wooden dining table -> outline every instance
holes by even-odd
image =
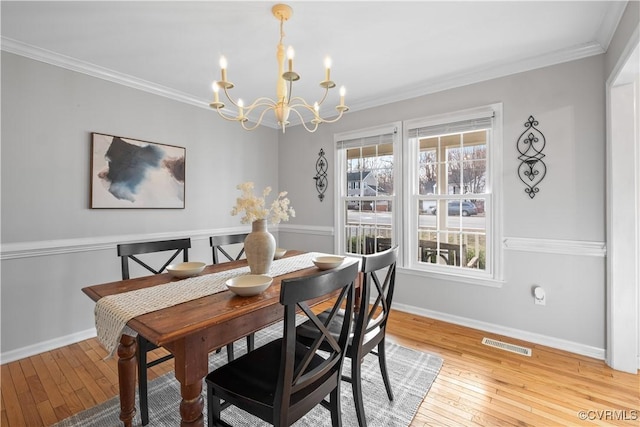
[[[179,408],[182,426],[204,426],[202,389],[204,377],[208,374],[208,354],[213,351],[281,320],[284,314],[283,306],[279,302],[281,280],[302,277],[319,273],[319,269],[315,266],[274,277],[271,286],[259,295],[248,297],[240,297],[227,290],[138,316],[128,321],[126,325],[153,343],[166,349],[174,355],[176,379],[180,382],[182,399]],[[126,427],[130,427],[136,412],[135,405],[136,361],[136,338],[123,333],[117,349],[120,405],[120,418]],[[96,302],[103,297],[155,286],[178,280],[167,273],[84,287],[83,292]],[[209,274],[246,266],[246,259],[208,266],[201,274]],[[302,251],[287,251],[286,257],[300,255]],[[345,263],[358,262],[353,259],[346,259]]]

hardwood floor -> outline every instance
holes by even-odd
[[[615,371],[606,366],[602,361],[401,312],[392,312],[387,339],[402,345],[440,355],[445,360],[442,369],[412,423],[412,427],[431,426],[503,425],[532,426],[612,425],[640,426],[640,376]],[[0,425],[4,427],[47,426],[117,395],[118,386],[116,360],[103,361],[106,353],[94,338],[79,343],[3,365],[1,369],[1,385],[2,401]],[[533,354],[529,357],[481,345],[484,336],[532,348]],[[171,371],[171,362],[151,369],[149,379]],[[581,410],[588,420],[580,420]]]

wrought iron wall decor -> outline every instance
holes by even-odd
[[[524,124],[525,129],[519,137],[517,141],[517,149],[520,154],[518,158],[521,162],[518,168],[518,175],[521,180],[528,187],[524,190],[532,200],[539,191],[538,186],[545,176],[547,169],[546,165],[542,159],[546,156],[542,152],[546,144],[546,140],[543,134],[537,127],[539,123],[531,115]]]
[[[315,185],[318,192],[318,197],[322,203],[325,196],[324,194],[326,190],[327,186],[327,173],[328,165],[326,157],[324,151],[321,147],[318,160],[316,162],[316,176],[312,178],[316,181]]]

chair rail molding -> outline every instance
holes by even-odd
[[[193,240],[206,240],[211,235],[249,232],[248,228],[244,227],[235,227],[201,230],[191,230],[170,232],[107,236],[37,241],[6,243],[0,245],[0,260],[35,257],[91,251],[110,250],[120,243],[124,243],[164,239],[168,240],[189,237]]]
[[[284,224],[280,223],[278,227],[279,231],[287,233],[307,234],[312,235],[333,236],[335,232],[333,226],[314,226],[306,225]]]
[[[551,254],[558,254],[582,256],[587,256],[606,257],[606,242],[592,241],[562,240],[511,237],[506,237],[503,241],[504,248],[509,250],[544,253]]]
[[[8,243],[0,244],[0,260],[6,260],[73,253],[91,251],[110,250],[120,243],[181,238],[190,237],[193,241],[206,240],[213,235],[247,233],[251,230],[246,226],[236,226],[232,227],[200,230],[190,230],[169,232],[91,237]],[[271,232],[280,232],[327,236],[334,236],[334,227],[280,224],[270,227]]]

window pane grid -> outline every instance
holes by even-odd
[[[391,242],[395,241],[393,225],[394,221],[393,204],[395,193],[394,178],[395,157],[394,148],[397,132],[393,133],[359,138],[337,142],[338,149],[344,148],[346,171],[346,188],[342,196],[345,225],[342,249],[345,253],[360,254],[373,253],[391,247]]]
[[[452,128],[460,128],[461,132],[449,132],[438,134],[431,129],[409,130],[409,136],[414,138],[412,146],[417,147],[416,157],[417,165],[416,174],[417,184],[414,191],[414,195],[417,205],[417,241],[414,248],[418,265],[438,264],[450,268],[468,268],[485,269],[486,261],[486,232],[485,199],[487,195],[487,148],[489,129],[464,129],[464,123],[455,123]]]
[[[392,199],[388,198],[377,198],[372,200],[352,199],[346,201],[345,208],[347,220],[345,230],[345,246],[343,249],[345,253],[362,254],[368,254],[385,250],[391,247],[393,239],[392,214]],[[357,203],[360,205],[353,205]]]

